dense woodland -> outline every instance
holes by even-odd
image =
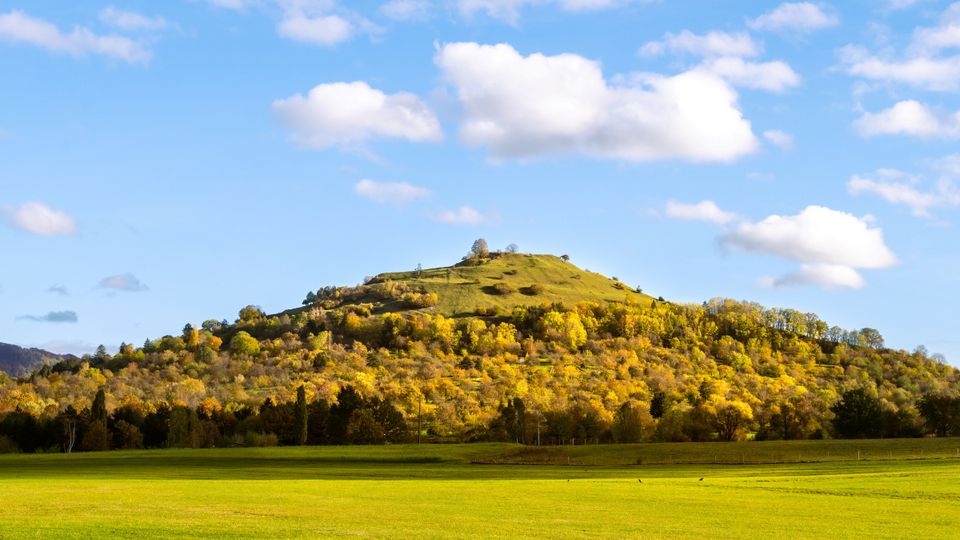
[[[899,437],[960,435],[960,371],[920,348],[912,352],[888,349],[876,329],[849,331],[833,327],[812,314],[723,299],[688,306],[664,301],[526,305],[452,318],[436,312],[437,296],[408,282],[373,279],[356,287],[328,287],[308,294],[303,308],[270,317],[252,305],[242,309],[235,323],[211,320],[137,347],[125,344],[113,356],[101,348],[95,355],[47,366],[19,379],[0,374],[0,451],[69,451],[120,448],[298,444],[366,444],[412,441],[512,441],[529,444],[581,444],[588,442],[688,441],[849,437]],[[468,264],[482,265],[487,258],[475,255]],[[517,294],[493,289],[489,294]]]

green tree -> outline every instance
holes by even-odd
[[[879,399],[872,396],[865,388],[858,388],[844,392],[841,398],[831,409],[835,416],[833,423],[834,429],[841,438],[867,438],[879,436],[883,422],[882,408]]]
[[[308,439],[308,409],[304,385],[300,385],[297,390],[294,421],[295,427],[295,437],[296,445],[305,445]]]
[[[230,346],[230,350],[236,354],[244,354],[252,356],[258,355],[260,351],[260,345],[258,340],[245,331],[240,331],[231,339]]]
[[[107,361],[111,358],[104,345],[100,344],[97,348],[93,357],[96,362],[101,364]]]
[[[251,322],[256,321],[265,317],[265,315],[262,310],[258,307],[253,305],[249,305],[242,308],[239,312],[239,320],[242,322]]]
[[[101,387],[96,393],[92,403],[90,413],[91,423],[102,423],[105,427],[107,421],[106,398],[104,389]]]
[[[619,443],[632,443],[641,442],[645,437],[645,429],[648,425],[652,425],[652,419],[648,413],[629,401],[621,405],[614,417],[614,421],[611,429],[614,442]]]
[[[918,409],[924,420],[924,424],[927,429],[940,438],[960,432],[960,399],[952,396],[940,394],[927,394],[922,397],[918,404]]]
[[[654,394],[650,404],[650,413],[653,418],[658,419],[662,417],[666,410],[666,393],[657,391]]]

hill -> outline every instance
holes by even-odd
[[[558,303],[572,306],[582,302],[650,304],[652,298],[635,290],[616,279],[581,269],[564,258],[552,255],[495,253],[481,259],[469,259],[452,266],[401,272],[382,273],[367,279],[364,285],[356,288],[322,288],[304,301],[309,308],[318,303],[333,308],[367,304],[373,313],[399,312],[421,310],[453,317],[510,313],[517,306],[532,306]],[[285,313],[297,313],[305,308],[298,308]]]
[[[33,348],[25,348],[10,344],[0,343],[0,370],[11,375],[20,375],[34,370],[44,365],[54,364],[68,358],[74,358],[69,355],[58,355],[44,350]]]
[[[808,313],[719,298],[691,305],[655,300],[611,278],[580,269],[558,256],[483,252],[449,267],[379,274],[354,287],[323,287],[307,294],[303,306],[270,316],[253,305],[241,309],[235,322],[208,320],[143,344],[46,367],[18,380],[0,375],[0,446],[30,451],[66,446],[64,426],[80,426],[71,443],[86,449],[189,446],[406,442],[412,438],[440,441],[503,441],[560,443],[890,437],[960,434],[960,371],[922,349],[911,351],[888,349],[876,328],[842,329]]]

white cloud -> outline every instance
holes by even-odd
[[[502,20],[510,24],[516,24],[523,8],[528,6],[547,5],[555,5],[564,10],[574,12],[590,11],[614,8],[637,2],[637,0],[456,0],[456,4],[463,16],[471,17],[481,12],[489,17]]]
[[[703,64],[703,68],[721,77],[733,85],[748,88],[773,92],[782,92],[789,88],[797,86],[800,82],[800,78],[789,65],[781,61],[761,62],[750,62],[734,57],[724,57],[709,60]]]
[[[682,53],[705,57],[718,56],[750,57],[759,55],[762,51],[762,47],[751,38],[746,32],[732,33],[714,31],[699,35],[685,30],[678,34],[667,33],[661,40],[649,42],[640,49],[641,54],[648,55],[657,55],[665,52]]]
[[[799,270],[776,278],[767,278],[762,281],[776,287],[800,285],[816,285],[828,288],[850,288],[859,289],[865,286],[866,282],[862,275],[853,268],[841,265],[819,264],[803,264]]]
[[[938,58],[919,57],[902,60],[889,60],[873,56],[864,56],[862,51],[855,48],[847,48],[841,51],[841,59],[847,63],[847,73],[874,81],[900,83],[931,91],[952,91],[960,89],[960,57]]]
[[[208,0],[209,3],[217,7],[239,11],[243,11],[261,3],[261,0]]]
[[[454,211],[450,210],[443,211],[435,215],[436,220],[444,223],[462,225],[475,225],[483,223],[491,219],[470,206],[463,206]]]
[[[316,85],[306,96],[298,94],[285,99],[276,100],[271,107],[284,126],[291,130],[293,139],[296,143],[306,147],[315,148],[361,144],[372,138],[397,138],[412,141],[434,141],[442,139],[442,132],[435,113],[415,95],[407,93],[387,94],[360,81],[354,82],[340,82]]]
[[[878,181],[854,175],[848,183],[848,191],[855,196],[864,193],[874,194],[893,204],[902,204],[908,206],[916,216],[929,217],[929,208],[937,204],[938,198],[935,194],[921,192],[909,183]]]
[[[72,235],[77,234],[77,227],[75,219],[66,212],[52,209],[42,203],[36,202],[30,202],[17,206],[6,205],[2,209],[2,213],[9,224],[17,228],[30,233],[43,236]]]
[[[910,43],[902,55],[897,55],[885,50],[877,55],[862,47],[850,45],[839,49],[840,60],[844,63],[849,74],[873,81],[903,84],[930,91],[952,92],[960,89],[960,56],[942,56],[943,51],[960,47],[960,2],[953,4],[942,13],[938,25],[930,27],[919,27],[914,29]]]
[[[150,30],[162,30],[168,26],[167,21],[161,17],[149,17],[136,12],[123,10],[112,6],[109,6],[100,11],[100,20],[106,25],[127,31]]]
[[[906,9],[918,4],[924,0],[888,0],[887,4],[889,8],[895,10]]]
[[[21,11],[13,11],[0,15],[0,41],[36,46],[53,53],[65,54],[76,57],[84,57],[90,55],[99,55],[116,59],[130,63],[144,63],[150,59],[152,53],[140,43],[129,38],[113,34],[98,35],[86,28],[78,26],[68,33],[63,32],[54,25],[42,19],[33,17]]]
[[[97,286],[101,289],[108,289],[127,292],[141,292],[148,291],[149,287],[143,283],[133,274],[127,273],[125,274],[115,275],[106,277],[101,280]]]
[[[782,149],[789,150],[794,148],[795,144],[794,137],[788,133],[780,130],[768,130],[763,132],[763,137],[771,143]]]
[[[703,69],[695,69],[673,76],[637,74],[615,85],[605,80],[599,63],[574,54],[544,55],[539,53],[523,56],[508,44],[482,45],[475,43],[445,44],[438,52],[435,60],[447,82],[454,88],[465,115],[460,131],[462,139],[469,145],[488,147],[495,158],[530,158],[549,154],[576,153],[637,162],[666,159],[680,159],[701,162],[729,162],[755,151],[758,145],[749,123],[738,108],[736,92],[721,78]]]
[[[881,228],[871,228],[869,220],[821,206],[809,206],[795,216],[772,215],[757,223],[744,222],[722,236],[722,243],[749,253],[772,255],[801,263],[801,271],[776,279],[773,283],[789,284],[802,282],[845,287],[863,286],[857,269],[874,269],[891,267],[897,263],[897,258],[885,244]]]
[[[952,171],[949,166],[951,155],[934,163],[934,168],[941,170],[943,174],[933,190],[927,191],[918,188],[921,178],[894,170],[882,169],[876,172],[877,179],[854,175],[848,183],[848,190],[852,195],[873,194],[892,204],[903,205],[911,209],[912,213],[919,217],[931,217],[930,210],[937,207],[960,207],[960,192],[955,185],[956,171]]]
[[[910,49],[916,53],[921,54],[935,53],[947,49],[960,47],[960,1],[949,6],[942,14],[938,26],[923,28],[918,28],[914,30],[912,41]]]
[[[745,57],[757,56],[762,53],[762,47],[744,32],[734,34],[725,32],[715,31],[700,35],[685,30],[679,34],[667,33],[662,40],[649,42],[640,48],[640,54],[650,56],[667,52],[688,54],[704,58],[699,68],[711,72],[735,86],[777,92],[799,85],[800,78],[789,65],[782,61],[760,62],[745,61]]]
[[[881,135],[906,135],[923,138],[960,138],[960,112],[944,113],[934,110],[915,100],[905,100],[897,103],[891,108],[875,113],[865,112],[855,123],[855,127],[862,135],[867,137]]]
[[[209,0],[214,6],[239,11],[245,11],[250,8],[257,8],[261,11],[278,17],[276,28],[278,35],[297,42],[328,47],[343,43],[362,33],[374,34],[383,30],[354,11],[340,6],[336,0]]]
[[[298,14],[285,17],[278,25],[278,33],[282,36],[296,41],[325,46],[334,45],[348,40],[354,35],[354,28],[351,22],[338,15],[321,15],[312,17]]]
[[[378,182],[364,178],[355,184],[354,189],[356,194],[379,203],[384,203],[400,205],[405,204],[423,198],[427,197],[431,194],[430,190],[404,182]]]
[[[379,11],[382,15],[393,20],[404,21],[410,21],[423,20],[429,18],[432,7],[431,1],[423,0],[391,0],[380,6]]]
[[[933,164],[934,169],[944,174],[955,178],[960,177],[960,154],[952,154],[936,160],[935,160]]]
[[[748,26],[755,30],[809,32],[839,25],[839,19],[830,7],[809,2],[797,2],[795,3],[783,3],[773,10],[747,22]]]
[[[698,203],[692,204],[686,204],[673,201],[669,201],[666,205],[665,211],[667,216],[674,219],[705,221],[721,224],[726,224],[734,221],[738,219],[738,215],[734,213],[723,211],[717,206],[715,202],[709,200],[705,200]]]

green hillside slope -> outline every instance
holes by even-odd
[[[568,261],[553,255],[517,254],[496,254],[480,262],[468,261],[452,266],[402,272],[390,272],[377,275],[351,294],[340,296],[337,302],[327,303],[330,307],[354,304],[371,304],[375,313],[418,310],[458,317],[480,314],[508,313],[516,306],[560,303],[570,306],[583,302],[606,303],[610,302],[649,305],[652,298],[615,279],[581,269]],[[402,291],[436,296],[435,305],[420,306],[402,299]]]

